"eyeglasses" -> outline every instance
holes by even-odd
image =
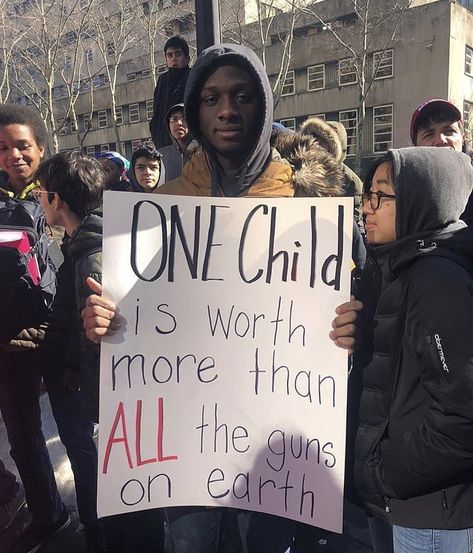
[[[363,205],[369,202],[371,207],[374,212],[380,207],[382,198],[395,199],[395,195],[388,194],[378,191],[375,192],[369,191],[363,193],[362,199],[363,201]]]
[[[55,192],[51,192],[46,190],[42,190],[42,189],[37,188],[31,191],[32,198],[33,197],[35,200],[39,201],[41,196],[41,194],[55,194]]]
[[[184,116],[171,116],[170,118],[170,122],[173,123],[179,123],[177,122],[185,123],[186,121],[186,117]]]

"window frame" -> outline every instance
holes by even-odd
[[[394,128],[393,121],[393,104],[383,104],[378,106],[373,106],[373,121],[372,126],[373,130],[372,135],[372,150],[374,154],[381,154],[386,152],[393,147],[393,132]],[[390,126],[390,130],[391,140],[389,141],[384,140],[380,141],[376,141],[376,118],[385,117],[386,115],[390,115],[391,119]],[[391,114],[383,114],[376,115],[376,110],[380,110],[385,108],[391,108]],[[386,149],[376,149],[376,144],[387,144]],[[381,126],[379,123],[377,127]],[[387,134],[385,132],[381,134]]]
[[[294,131],[296,130],[296,118],[294,117],[290,118],[283,118],[279,120],[279,123],[283,125],[284,127]],[[293,125],[287,125],[284,123],[291,121],[293,122]]]
[[[347,62],[351,62],[351,66],[355,66],[355,60],[352,58],[345,58],[338,61],[338,80],[339,86],[349,86],[355,84],[357,84],[358,80],[358,76],[356,71],[356,67],[354,67],[352,72],[342,74],[342,65]],[[354,77],[354,81],[344,82],[341,81],[342,77],[343,76],[351,75],[353,73]],[[347,111],[349,110],[344,110]]]
[[[148,100],[147,99],[145,103],[146,113],[146,117],[147,121],[150,121],[152,119],[154,112],[154,100],[152,99]]]
[[[131,149],[133,153],[135,151],[143,145],[143,140],[141,139],[133,139],[135,140],[131,140]]]
[[[107,110],[101,110],[97,111],[97,119],[98,129],[101,129],[108,128],[108,114]],[[105,124],[100,124],[104,122],[105,120]]]
[[[281,92],[280,96],[282,97],[287,96],[291,96],[295,94],[296,88],[295,75],[295,71],[296,70],[292,69],[287,71],[284,82],[281,88]],[[292,92],[284,92],[284,89],[289,86],[292,86]],[[291,74],[292,76],[292,85],[287,83],[288,78]]]
[[[133,103],[128,105],[128,109],[129,121],[130,124],[142,122],[141,121],[140,107],[139,103]],[[136,107],[136,112],[138,116],[137,120],[132,120],[132,108],[135,109],[135,105]]]
[[[473,48],[468,45],[465,45],[465,62],[464,71],[467,76],[473,77]]]
[[[93,119],[91,114],[89,113],[85,113],[87,114],[83,114],[83,131],[85,132],[93,130]]]
[[[341,110],[339,113],[339,122],[344,124],[347,134],[347,156],[356,156],[356,151],[359,146],[357,142],[358,126],[358,112],[357,108],[354,108],[346,110]],[[351,117],[347,117],[346,121],[355,121],[355,127],[347,127],[344,123],[342,115],[355,113],[355,118]],[[354,128],[354,134],[348,133]],[[349,141],[354,138],[354,143]],[[353,148],[353,151],[350,149]]]
[[[58,136],[63,136],[67,134],[68,129],[68,125],[67,121],[64,120],[64,118],[61,118],[57,120],[57,126],[58,132],[57,130]]]
[[[324,90],[326,87],[326,79],[325,64],[315,64],[317,65],[308,66],[307,69],[307,90],[311,92],[313,91]],[[310,76],[309,74],[311,69],[315,69],[316,68],[322,68],[322,83],[323,83],[321,87],[313,88],[312,89],[310,85],[311,81]]]
[[[377,76],[377,72],[385,66],[383,66],[385,62],[384,56],[376,72],[373,77],[374,80],[380,80],[394,77],[394,49],[386,49],[383,55],[390,54],[390,64],[385,67],[390,67],[390,74],[385,75]],[[376,56],[380,57],[383,53],[383,51],[373,52],[373,59],[372,57],[373,68],[372,69],[374,74],[377,62],[376,60],[375,62]]]
[[[123,118],[123,106],[116,106],[115,109],[115,121],[117,126],[121,125],[124,123]]]

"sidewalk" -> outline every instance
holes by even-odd
[[[54,467],[57,481],[63,501],[71,514],[72,524],[65,532],[50,541],[37,553],[86,553],[85,541],[80,528],[75,500],[74,485],[70,464],[57,434],[57,429],[51,411],[47,394],[42,395],[43,430]],[[347,504],[345,508],[345,527],[343,535],[331,535],[327,543],[314,543],[312,548],[303,553],[372,553],[366,523],[366,518],[361,510]],[[12,542],[21,532],[23,527],[29,520],[27,509],[23,509],[20,515],[8,531],[0,535],[0,553],[10,553],[10,546]],[[17,474],[15,466],[9,455],[9,446],[6,435],[6,431],[0,416],[0,456],[8,469]]]

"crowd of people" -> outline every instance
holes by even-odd
[[[38,112],[15,104],[0,104],[0,211],[10,203],[39,204],[48,225],[65,229],[61,242],[62,262],[55,265],[45,251],[44,262],[54,272],[54,301],[45,321],[0,340],[0,407],[21,485],[0,461],[0,530],[8,527],[25,498],[32,520],[14,546],[15,553],[34,553],[71,523],[59,493],[41,427],[40,398],[41,380],[46,386],[55,420],[74,474],[78,510],[89,552],[164,552],[164,524],[168,528],[169,546],[174,553],[276,553],[312,551],[313,536],[328,533],[269,514],[225,508],[186,507],[158,509],[98,519],[96,509],[97,479],[97,451],[93,436],[94,422],[98,422],[99,346],[102,336],[114,332],[120,323],[114,305],[101,294],[102,226],[102,190],[198,196],[257,197],[329,197],[346,195],[355,197],[353,256],[359,276],[353,280],[353,299],[338,308],[328,336],[354,358],[349,383],[346,496],[366,510],[374,553],[467,553],[473,550],[473,344],[468,337],[473,330],[473,234],[469,227],[473,170],[461,113],[452,102],[441,99],[427,100],[414,111],[410,131],[413,147],[391,150],[376,161],[363,182],[345,164],[347,133],[340,123],[311,118],[295,133],[273,123],[273,95],[264,67],[254,52],[240,45],[218,44],[203,51],[190,69],[188,44],[174,36],[164,46],[168,70],[157,82],[151,132],[153,141],[134,151],[131,163],[115,151],[92,158],[78,152],[63,152],[44,159],[48,135]]]

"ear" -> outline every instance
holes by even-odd
[[[65,207],[68,207],[66,202],[64,202],[61,198],[58,193],[55,193],[53,199],[51,203],[52,206],[55,211],[60,211],[64,210]]]
[[[45,149],[45,147],[43,146],[38,146],[40,154],[40,158],[42,159],[44,155]]]

